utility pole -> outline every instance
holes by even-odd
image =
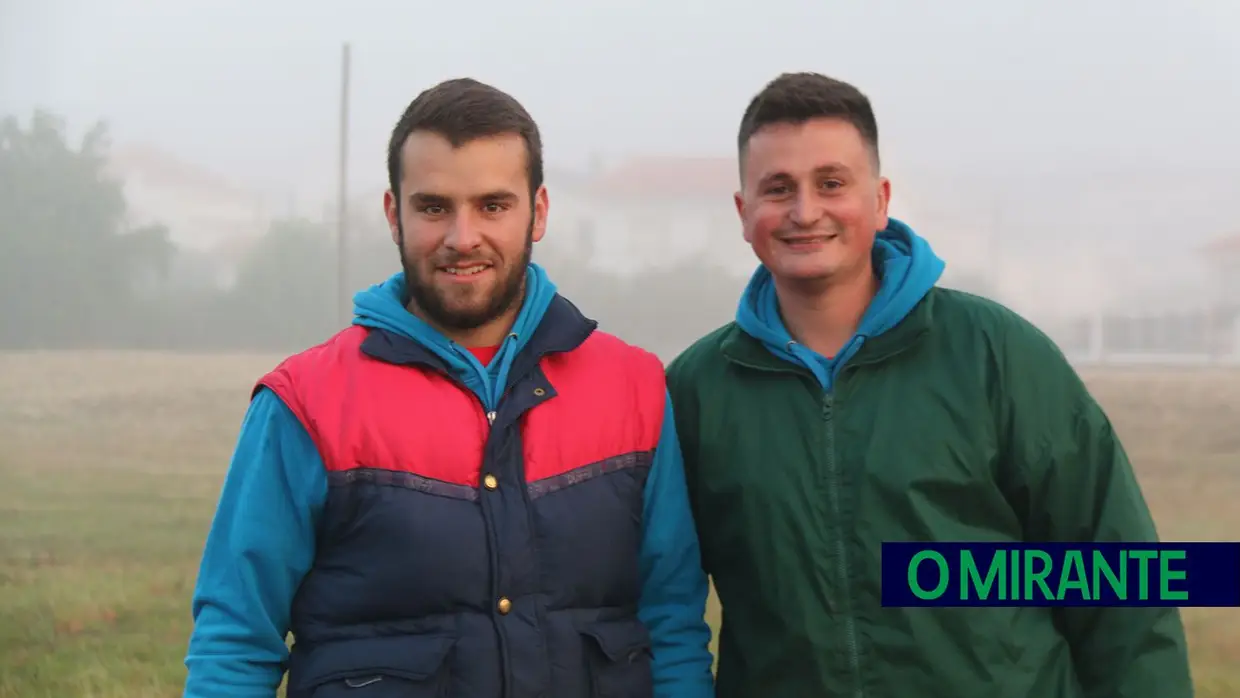
[[[339,321],[345,325],[349,323],[351,315],[347,282],[348,256],[347,233],[348,226],[347,193],[348,138],[349,114],[350,60],[350,44],[346,42],[342,46],[339,140],[337,227],[337,313]]]

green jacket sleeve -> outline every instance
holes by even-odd
[[[1019,325],[1009,330],[997,352],[1000,378],[995,395],[1000,441],[1006,463],[1007,488],[1024,523],[1026,541],[1097,542],[1157,542],[1157,530],[1127,455],[1107,416],[1053,342],[1031,326]],[[1078,676],[1088,698],[1190,698],[1193,694],[1185,636],[1179,608],[1078,607],[1057,609],[1057,625],[1069,643]]]

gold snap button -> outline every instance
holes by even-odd
[[[498,600],[497,609],[500,614],[505,615],[511,611],[512,603],[507,597],[502,597]]]
[[[486,474],[483,479],[483,483],[486,488],[490,490],[495,490],[498,485],[498,481],[496,477],[491,474]]]
[[[540,387],[534,389],[533,392],[534,395],[540,397],[544,395],[546,391],[542,388]]]

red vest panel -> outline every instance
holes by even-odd
[[[365,468],[412,474],[473,489],[477,487],[489,423],[481,402],[472,393],[445,376],[427,368],[393,365],[368,357],[359,348],[368,330],[354,325],[321,344],[287,359],[257,383],[275,391],[295,414],[313,439],[329,472]],[[532,485],[616,456],[653,450],[658,443],[664,414],[665,392],[663,365],[656,356],[597,330],[574,351],[544,357],[539,365],[557,394],[524,414],[522,428],[526,480]]]

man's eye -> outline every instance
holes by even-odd
[[[446,212],[443,206],[435,205],[427,205],[422,208],[422,212],[431,215],[440,215]]]

